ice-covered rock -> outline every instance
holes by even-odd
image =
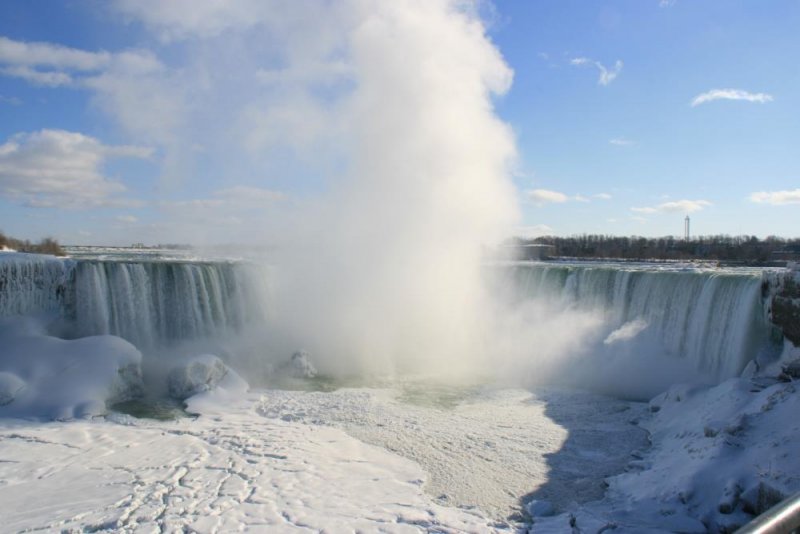
[[[638,518],[645,517],[647,510],[666,510],[674,517],[685,515],[701,521],[710,532],[731,532],[800,488],[800,457],[795,453],[798,424],[795,416],[800,407],[800,393],[793,382],[780,382],[772,377],[732,379],[710,388],[688,388],[676,386],[651,401],[651,406],[658,408],[642,426],[649,430],[652,447],[645,452],[648,469],[632,470],[609,479],[609,494],[616,495],[622,508],[633,507]],[[681,527],[666,530],[689,531]],[[621,518],[607,514],[622,524]]]
[[[29,318],[11,318],[0,321],[0,346],[2,350],[0,361],[0,417],[68,419],[105,414],[107,404],[133,398],[141,394],[143,389],[140,369],[141,353],[129,342],[114,336],[94,336],[71,340],[65,340],[46,335],[40,325]]]
[[[168,375],[169,395],[178,400],[183,400],[198,394],[216,389],[220,387],[229,390],[247,390],[247,383],[219,358],[210,354],[205,354],[189,358],[171,370]]]
[[[280,372],[293,378],[313,378],[317,376],[317,370],[310,360],[310,354],[304,350],[297,350],[292,356],[289,362],[286,363],[280,367]]]
[[[11,403],[25,387],[25,382],[13,373],[5,372],[0,372],[0,406],[4,406]]]
[[[549,501],[543,500],[538,500],[534,499],[525,504],[525,510],[532,518],[541,517],[546,517],[554,515],[555,511],[553,505]]]

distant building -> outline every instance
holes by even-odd
[[[133,243],[131,246],[131,248],[140,249],[145,248],[145,247],[144,243],[138,242],[140,243]]]

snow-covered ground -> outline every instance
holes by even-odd
[[[644,435],[627,421],[644,407],[576,392],[578,402],[568,403],[571,392],[555,390],[536,395],[518,390],[470,393],[442,405],[440,396],[425,396],[407,387],[394,390],[349,389],[333,392],[263,391],[225,402],[208,402],[214,391],[191,399],[190,408],[203,414],[162,422],[115,414],[103,419],[45,423],[4,420],[0,425],[0,510],[5,530],[148,531],[189,529],[201,532],[228,531],[249,527],[271,531],[476,532],[511,530],[520,523],[505,521],[527,493],[541,491],[558,504],[602,496],[602,478],[623,464],[630,450]],[[561,425],[545,413],[561,403]]]
[[[710,388],[675,386],[648,404],[630,403],[573,390],[552,388],[537,391],[434,387],[425,383],[403,383],[384,389],[356,388],[329,392],[266,390],[232,394],[218,387],[189,398],[189,411],[200,415],[159,422],[117,413],[81,420],[46,422],[5,419],[0,421],[0,511],[4,531],[174,531],[223,532],[249,528],[257,531],[396,532],[481,532],[529,530],[533,532],[600,532],[614,526],[616,532],[728,532],[800,487],[800,459],[797,454],[799,396],[794,383],[768,378],[736,378]]]
[[[223,413],[206,413],[196,419],[185,418],[164,423],[119,416],[106,420],[63,422],[45,424],[4,421],[0,431],[0,508],[4,532],[39,530],[51,531],[196,532],[228,532],[248,528],[271,532],[308,531],[351,532],[355,531],[414,532],[433,526],[444,532],[492,531],[493,521],[480,513],[437,505],[422,491],[427,475],[417,464],[374,446],[368,445],[336,429],[263,418],[257,413],[258,395],[226,407]]]

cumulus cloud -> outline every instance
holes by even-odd
[[[800,204],[800,189],[793,189],[795,190],[790,190],[766,192],[766,191],[752,193],[748,198],[753,202],[775,205]]]
[[[562,203],[570,199],[566,194],[555,191],[543,189],[534,189],[526,192],[528,198],[535,204],[539,206],[550,203]]]
[[[616,61],[613,68],[608,68],[598,61],[596,61],[586,57],[577,57],[570,60],[570,64],[574,66],[595,66],[599,71],[598,84],[605,86],[608,85],[617,78],[623,67],[623,63],[620,59]]]
[[[138,203],[122,196],[127,189],[120,183],[109,179],[103,175],[102,168],[107,159],[118,157],[149,158],[152,150],[135,146],[107,146],[94,138],[75,132],[45,129],[37,132],[16,134],[0,146],[0,194],[14,202],[36,207],[54,207],[77,209],[105,206],[130,206]]]
[[[707,92],[700,94],[693,98],[690,104],[693,107],[709,102],[720,100],[737,100],[750,102],[765,103],[773,100],[773,96],[766,93],[752,93],[744,90],[736,89],[714,89]]]
[[[711,202],[704,200],[680,200],[663,203],[655,206],[645,207],[632,207],[631,211],[644,214],[667,213],[692,213],[703,209],[712,205]]]
[[[526,197],[536,206],[541,206],[548,204],[570,202],[569,201],[586,203],[591,202],[591,198],[581,194],[577,194],[570,196],[564,193],[558,191],[543,189],[532,189],[525,192]],[[599,199],[609,199],[612,197],[604,192],[596,195],[591,196]]]
[[[16,41],[0,36],[0,75],[22,79],[33,85],[55,88],[62,87],[90,91],[97,106],[107,112],[125,131],[146,142],[172,148],[179,144],[180,135],[177,131],[189,93],[196,92],[201,80],[192,78],[183,70],[169,71],[152,52],[144,50],[127,50],[115,53],[103,51],[93,52],[50,43]]]

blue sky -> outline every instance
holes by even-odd
[[[67,243],[127,244],[131,242],[200,241],[220,242],[259,226],[279,233],[293,205],[330,187],[324,176],[342,168],[341,131],[329,128],[329,110],[358,82],[339,75],[347,69],[338,35],[329,28],[265,18],[256,32],[245,0],[240,11],[210,12],[196,2],[192,17],[146,2],[9,0],[0,4],[0,230],[31,240],[50,234]],[[513,128],[518,156],[511,169],[521,214],[515,232],[526,235],[592,233],[657,236],[682,234],[684,216],[690,214],[694,233],[800,236],[800,69],[795,68],[800,52],[800,4],[794,1],[629,0],[625,1],[501,0],[479,6],[490,38],[513,73],[513,83],[505,94],[493,97],[497,115]],[[327,62],[306,83],[303,70],[289,68],[315,52],[317,42]],[[310,0],[299,16],[319,17]],[[271,77],[291,72],[292,81],[276,84]],[[251,84],[254,74],[264,85]]]

